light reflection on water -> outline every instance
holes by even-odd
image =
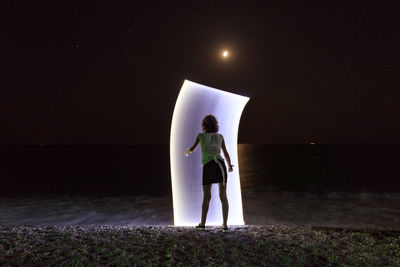
[[[0,225],[71,225],[90,224],[123,225],[132,224],[136,225],[155,224],[171,224],[170,219],[170,202],[162,198],[146,196],[122,197],[98,197],[82,196],[54,195],[53,196],[8,198],[0,198]]]
[[[400,151],[399,146],[319,146],[239,145],[240,170],[245,224],[312,225],[342,227],[378,226],[400,228],[400,196],[398,182],[400,171],[397,161]],[[36,195],[32,193],[24,196],[0,196],[0,225],[77,225],[87,224],[128,225],[173,225],[172,199],[169,187],[168,166],[167,147],[147,148],[139,153],[149,150],[149,154],[162,155],[152,159],[154,166],[160,166],[160,172],[155,167],[150,178],[144,175],[138,165],[134,165],[137,160],[132,154],[137,148],[124,147],[120,148],[96,147],[99,152],[93,153],[94,148],[85,148],[91,156],[93,162],[87,166],[95,166],[97,171],[93,175],[93,180],[99,181],[97,175],[105,170],[112,174],[116,169],[127,171],[120,178],[112,180],[112,184],[121,184],[127,187],[123,179],[127,178],[132,181],[132,188],[139,187],[138,178],[133,178],[137,170],[144,181],[141,186],[155,192],[155,196],[145,195],[104,197],[87,194],[69,195],[62,193],[51,195]],[[79,155],[82,148],[55,148],[54,153],[62,159],[67,155]],[[100,157],[105,162],[110,162],[109,157],[119,164],[110,169],[97,161]],[[90,173],[80,165],[72,165],[76,167],[68,175],[83,173]],[[63,164],[54,174],[64,173],[66,168]],[[66,177],[62,176],[57,183],[62,187],[61,181]],[[14,158],[20,160],[24,152]],[[43,152],[43,158],[49,157],[47,152]],[[92,186],[89,180],[84,183]],[[33,168],[24,168],[31,172]],[[159,185],[156,191],[153,185]],[[9,173],[13,174],[14,166]],[[13,166],[9,164],[2,167]]]
[[[400,193],[374,194],[335,192],[325,195],[309,193],[289,192],[282,192],[271,190],[263,192],[253,192],[247,191],[243,192],[244,215],[246,224],[304,225],[326,226],[341,227],[365,227],[373,226],[399,228],[400,224]],[[173,225],[172,202],[169,196],[159,197],[142,196],[130,197],[94,197],[56,195],[45,197],[0,198],[0,225],[85,225],[89,224],[102,225]]]

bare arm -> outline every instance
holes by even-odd
[[[195,143],[193,145],[189,150],[190,150],[190,153],[194,152],[196,149],[200,141],[198,137],[196,137]]]
[[[192,147],[186,150],[185,150],[184,154],[187,156],[191,153],[193,153],[196,149],[200,141],[198,137],[197,136],[195,142]]]
[[[230,173],[233,169],[232,170],[233,165],[231,165],[231,160],[228,152],[227,151],[224,140],[223,138],[222,141],[221,147],[224,154],[224,156],[228,164],[228,170]]]

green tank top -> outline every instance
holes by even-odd
[[[222,158],[220,154],[223,137],[221,134],[215,133],[199,133],[198,136],[200,143],[201,147],[202,159],[202,164],[204,165],[211,161],[212,160],[222,159]]]

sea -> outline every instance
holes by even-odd
[[[174,225],[173,213],[169,153],[169,145],[0,145],[0,225]],[[363,227],[379,227],[400,229],[400,145],[336,145],[308,144],[302,145],[238,144],[240,179],[245,223],[261,225],[299,225],[358,228]]]

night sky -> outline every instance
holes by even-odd
[[[173,108],[184,79],[251,97],[243,113],[239,130],[239,143],[294,144],[305,144],[311,141],[322,144],[400,144],[400,9],[396,1],[321,1],[279,1],[256,5],[234,5],[230,2],[208,5],[189,5],[187,0],[178,5],[156,5],[149,1],[142,2],[136,1],[0,1],[0,58],[1,62],[0,89],[0,144],[168,144]],[[225,60],[220,56],[224,48],[229,50],[231,56]],[[163,4],[171,1],[155,1]]]

